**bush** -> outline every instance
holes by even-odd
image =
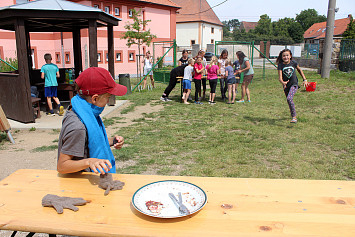
[[[0,62],[0,72],[8,72],[15,71],[12,67],[16,68],[17,71],[18,67],[18,61],[15,57],[14,59],[12,58],[5,58],[4,63],[1,59]],[[7,65],[6,63],[10,64],[12,66]]]

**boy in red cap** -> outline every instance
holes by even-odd
[[[79,87],[77,95],[72,98],[71,103],[63,119],[61,131],[58,144],[58,156],[57,169],[59,173],[72,173],[80,171],[89,171],[102,174],[107,173],[116,173],[115,159],[111,150],[110,146],[114,146],[115,149],[121,149],[124,143],[123,137],[117,136],[108,139],[105,128],[100,116],[111,95],[122,96],[126,94],[127,88],[116,83],[108,71],[105,69],[97,67],[91,67],[82,72],[75,82]]]

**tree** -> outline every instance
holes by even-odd
[[[146,44],[148,47],[154,38],[156,38],[156,35],[150,33],[150,29],[146,30],[145,29],[147,25],[151,20],[143,20],[139,17],[141,17],[141,8],[138,12],[134,9],[132,9],[132,13],[133,23],[129,23],[128,21],[124,27],[127,31],[125,33],[121,38],[124,39],[128,39],[126,44],[129,48],[130,47],[135,44],[138,46],[138,54],[141,55],[141,45]],[[138,58],[138,62],[139,72],[141,71],[140,68],[141,65],[140,60],[140,55]]]
[[[273,31],[273,35],[276,36],[285,36],[285,37],[289,36],[289,28],[292,23],[296,21],[292,18],[286,18],[288,17],[281,19],[277,20],[279,21],[273,22],[272,21]]]
[[[303,37],[304,32],[302,27],[300,23],[296,22],[294,22],[290,24],[288,30],[289,36],[293,39],[295,43],[299,43],[303,42],[304,38]]]
[[[323,15],[318,15],[318,12],[314,9],[308,9],[300,12],[300,14],[297,14],[296,17],[296,21],[302,25],[303,31],[304,32],[315,23],[322,22],[326,21],[328,19]]]
[[[255,33],[262,35],[272,35],[272,29],[271,18],[266,14],[262,15],[261,15],[257,25],[255,28]]]
[[[345,32],[342,34],[344,35],[342,35],[344,39],[355,39],[355,21],[354,21],[352,16],[350,16],[350,21]]]
[[[241,24],[238,19],[234,19],[230,20],[221,22],[223,23],[223,36],[224,40],[227,39],[229,39],[232,35],[234,31],[239,30],[240,24]]]

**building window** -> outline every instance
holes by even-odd
[[[70,52],[65,52],[65,62],[66,64],[70,64]]]
[[[133,17],[133,13],[132,9],[129,9],[128,12],[128,16],[132,18]]]
[[[116,7],[115,10],[115,16],[120,16],[120,8]]]
[[[110,14],[110,7],[108,6],[107,5],[104,9],[105,12],[109,14]]]
[[[214,39],[211,39],[211,44],[214,44]]]
[[[97,56],[97,60],[98,62],[102,62],[102,57],[101,53],[98,53]]]
[[[129,53],[129,61],[134,61],[134,53]]]
[[[191,45],[194,45],[195,44],[195,40],[191,40]]]
[[[116,53],[116,61],[122,61],[121,58],[121,53]]]
[[[106,55],[106,62],[108,62],[109,56],[108,58],[108,53],[106,53],[105,57]]]
[[[214,31],[214,27],[211,28],[211,32],[213,35]]]
[[[56,63],[60,63],[61,61],[60,54],[61,53],[57,52],[56,51],[55,56]]]

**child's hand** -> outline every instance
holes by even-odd
[[[307,80],[304,80],[303,82],[303,86],[306,87],[309,83],[308,84]]]
[[[282,83],[284,89],[285,89],[287,84],[289,81],[284,81],[280,82]]]
[[[97,174],[99,173],[104,174],[109,171],[112,167],[112,166],[109,160],[100,159],[96,158],[88,158],[89,166],[91,169],[92,170]]]
[[[115,136],[114,139],[113,145],[115,149],[121,149],[124,144],[124,138],[121,136]]]

